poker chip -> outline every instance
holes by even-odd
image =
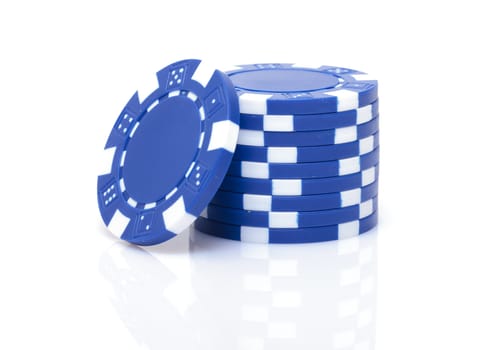
[[[378,165],[357,173],[348,175],[323,178],[307,179],[257,179],[226,176],[219,189],[227,191],[241,193],[249,193],[281,196],[286,195],[296,196],[297,195],[306,195],[330,193],[345,191],[366,186],[376,181],[378,173]]]
[[[201,232],[222,238],[253,243],[303,243],[320,242],[350,238],[367,232],[376,227],[378,220],[377,211],[375,213],[366,218],[341,224],[318,227],[300,228],[272,228],[234,225],[218,222],[201,217],[196,220],[195,224],[195,228]]]
[[[218,206],[238,209],[270,212],[271,211],[293,211],[295,207],[299,211],[317,211],[329,209],[341,208],[362,203],[376,196],[378,192],[378,181],[373,182],[373,183],[363,187],[350,190],[332,193],[301,196],[280,196],[264,195],[248,193],[236,193],[219,190],[211,202],[211,204]]]
[[[360,125],[326,130],[308,131],[288,133],[284,132],[267,132],[255,130],[240,129],[237,144],[251,146],[276,146],[281,147],[304,146],[315,146],[341,144],[356,141],[370,136],[377,132],[379,119],[376,117],[370,121]]]
[[[377,100],[369,105],[353,110],[331,113],[309,114],[287,115],[267,115],[245,114],[240,114],[240,128],[242,129],[278,132],[293,132],[335,129],[363,124],[368,122],[379,115],[379,105]]]
[[[356,109],[368,105],[377,100],[377,82],[365,73],[345,68],[329,66],[312,66],[297,64],[262,64],[240,65],[226,72],[234,84],[239,97],[240,113],[247,114],[272,115],[332,113]]]
[[[293,211],[273,212],[244,210],[221,207],[214,205],[209,205],[205,211],[200,215],[211,220],[230,224],[274,228],[291,228],[314,227],[334,225],[361,219],[371,215],[377,210],[377,197],[368,200],[362,203],[347,207],[335,209],[330,209],[319,211],[313,211],[299,212]]]
[[[98,177],[98,203],[103,221],[112,233],[129,242],[141,245],[151,245],[165,241],[184,231],[200,214],[215,194],[229,166],[235,149],[239,126],[239,113],[237,97],[232,83],[225,74],[208,66],[200,60],[187,60],[174,63],[153,75],[154,88],[149,90],[145,97],[140,89],[132,96],[116,121],[107,141],[105,149],[109,160],[105,167],[106,171]]]
[[[203,61],[192,59],[173,63],[153,75],[154,84],[137,91],[122,110],[106,142],[104,171],[98,176],[97,195],[101,216],[109,231],[124,240],[139,245],[157,244],[174,237],[195,222],[195,229],[219,237],[257,243],[291,243],[318,242],[351,237],[369,231],[377,225],[378,185],[380,148],[378,82],[360,71],[333,66],[274,63],[241,65],[222,71],[211,68]]]
[[[246,161],[270,163],[300,163],[319,162],[344,159],[364,155],[372,151],[379,146],[379,132],[368,137],[353,142],[334,145],[330,145],[306,147],[265,147],[237,145],[233,159],[235,161]]]
[[[374,151],[359,157],[354,157],[331,161],[322,162],[287,164],[244,161],[232,161],[227,174],[232,176],[248,178],[269,179],[294,179],[317,178],[340,176],[356,173],[375,166],[379,160],[379,150],[377,147]]]

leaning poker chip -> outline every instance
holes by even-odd
[[[371,104],[360,108],[347,111],[330,113],[289,115],[267,115],[245,114],[240,114],[240,129],[268,131],[271,132],[285,132],[308,131],[333,129],[363,124],[378,116],[379,110],[379,106],[378,99]]]
[[[374,166],[379,163],[379,147],[373,151],[360,157],[354,157],[331,161],[306,163],[291,163],[287,164],[241,161],[232,161],[227,175],[246,178],[267,179],[296,179],[323,178],[346,175],[356,173],[367,169]]]
[[[363,219],[336,225],[317,227],[287,229],[260,227],[232,225],[219,222],[200,217],[195,222],[195,228],[199,231],[217,237],[253,243],[302,243],[319,242],[344,239],[354,237],[369,231],[377,226],[378,219],[377,212]]]
[[[261,115],[272,114],[312,114],[340,112],[359,108],[370,104],[377,99],[377,81],[364,73],[346,68],[327,66],[314,66],[294,64],[262,64],[242,65],[230,68],[226,72],[234,84],[239,96],[240,112],[244,114],[257,114]]]
[[[240,129],[237,145],[262,146],[277,146],[281,147],[302,146],[315,146],[339,144],[347,143],[359,140],[367,137],[375,133],[379,130],[379,120],[377,117],[364,124],[334,129],[313,131],[295,132],[288,133],[286,132],[269,132],[253,130]]]
[[[269,212],[261,211],[250,211],[209,205],[205,211],[200,215],[211,220],[236,225],[275,228],[293,228],[314,227],[334,225],[352,221],[364,218],[374,213],[377,209],[377,197],[368,200],[362,203],[347,207],[341,208],[318,211],[304,211],[300,212],[296,211]]]
[[[371,136],[352,142],[333,145],[298,147],[266,147],[237,145],[233,159],[235,161],[245,161],[275,163],[298,163],[319,162],[335,160],[360,156],[371,152],[379,146],[379,131]]]
[[[241,209],[245,210],[264,211],[317,211],[331,209],[342,208],[362,203],[378,195],[378,180],[366,186],[345,191],[332,193],[301,196],[281,196],[263,195],[247,193],[238,193],[222,191],[218,191],[210,203],[217,206]]]
[[[139,89],[127,103],[116,122],[106,143],[105,152],[109,159],[105,172],[98,177],[98,203],[102,218],[112,233],[129,242],[141,245],[151,245],[165,241],[180,233],[192,223],[207,205],[218,189],[230,164],[236,144],[239,127],[239,112],[237,95],[229,78],[221,72],[211,68],[199,60],[184,60],[172,64],[159,71],[154,80],[154,88],[144,97]]]
[[[357,173],[348,175],[334,177],[310,179],[257,179],[226,176],[220,187],[221,190],[232,192],[286,196],[296,196],[340,192],[366,186],[377,180],[378,172],[378,165]]]

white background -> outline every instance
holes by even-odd
[[[343,322],[319,310],[338,296],[337,283],[324,277],[344,270],[330,254],[344,251],[343,246],[332,244],[259,248],[208,238],[193,232],[191,239],[202,239],[204,245],[198,250],[186,233],[164,245],[146,250],[117,243],[102,226],[96,203],[96,161],[118,113],[135,90],[137,79],[181,58],[203,58],[219,65],[260,62],[313,62],[350,67],[370,73],[380,80],[381,140],[380,221],[379,231],[357,241],[353,253],[368,245],[377,278],[377,300],[371,305],[377,332],[367,335],[377,350],[420,349],[482,349],[483,315],[482,142],[482,91],[481,14],[474,1],[240,1],[3,1],[0,5],[0,187],[0,236],[0,349],[83,349],[94,348],[121,349],[262,348],[284,333],[287,338],[277,349],[322,348],[321,344],[343,345],[331,330],[306,334],[303,324]],[[243,289],[227,288],[250,273],[265,273],[247,268],[250,256],[260,254],[268,265],[272,255],[299,266],[291,285],[299,294],[321,290],[320,304],[296,304],[288,313],[289,330],[262,332],[278,321],[276,313],[264,321],[263,314],[254,329],[244,326],[238,311],[257,298]],[[226,289],[232,292],[233,312],[225,308]],[[206,330],[225,326],[229,331],[214,335]],[[303,275],[319,277],[311,283]]]

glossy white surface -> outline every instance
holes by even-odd
[[[0,3],[0,125],[2,132],[0,139],[0,349],[255,349],[365,349],[374,350],[441,349],[482,349],[481,333],[483,309],[483,232],[481,220],[483,195],[481,91],[483,55],[480,50],[482,23],[475,2],[373,1],[320,2],[248,1],[236,4],[211,0],[166,3],[157,1],[65,2],[50,0]],[[294,62],[313,61],[362,69],[380,80],[381,132],[380,225],[377,232],[348,242],[306,245],[274,246],[245,245],[188,232],[165,244],[147,249],[121,244],[105,230],[98,214],[95,190],[105,139],[119,112],[136,87],[136,81],[176,59],[189,57],[210,59],[218,66],[250,62]]]
[[[291,246],[242,244],[192,232],[191,239],[188,231],[183,239],[178,240],[176,249],[184,255],[184,261],[168,259],[163,255],[119,243],[113,244],[101,255],[98,269],[105,279],[112,306],[133,337],[150,348],[158,348],[170,342],[182,348],[197,349],[289,349],[301,347],[343,348],[347,346],[370,349],[374,341],[375,322],[377,235],[371,234],[361,239],[342,241],[338,243],[305,245],[302,257],[299,251]]]

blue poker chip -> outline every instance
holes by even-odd
[[[185,60],[174,63],[158,72],[153,78],[154,86],[144,98],[140,89],[133,95],[117,119],[106,143],[105,152],[109,160],[104,172],[98,178],[98,203],[102,219],[112,233],[129,242],[141,245],[152,245],[168,240],[189,227],[213,197],[222,181],[232,159],[239,128],[239,116],[238,99],[232,83],[224,73],[209,67],[201,60]]]
[[[220,187],[220,190],[238,193],[244,193],[261,194],[281,196],[297,196],[317,194],[340,192],[366,186],[376,181],[378,174],[378,165],[354,174],[334,177],[310,179],[257,179],[226,176]]]
[[[245,242],[256,243],[303,243],[320,242],[344,239],[358,236],[371,230],[377,226],[378,217],[377,212],[363,219],[336,225],[316,227],[289,229],[243,226],[226,224],[200,217],[195,222],[195,228],[199,231],[217,237]]]
[[[379,163],[379,147],[373,151],[361,156],[341,159],[332,161],[305,163],[279,164],[275,164],[263,162],[237,161],[232,161],[227,175],[238,177],[261,179],[298,179],[323,178],[346,175],[356,173],[367,169],[374,166]]]
[[[269,147],[253,146],[237,145],[234,155],[233,160],[238,161],[263,162],[270,163],[300,163],[321,162],[361,156],[371,152],[379,146],[379,132],[370,136],[353,142],[333,145],[298,147]]]
[[[367,137],[377,132],[379,128],[379,120],[377,117],[364,124],[334,129],[313,131],[295,132],[288,133],[284,132],[269,132],[254,130],[240,129],[237,145],[260,146],[267,146],[288,147],[295,146],[299,147],[308,146],[314,146],[340,144],[353,142]]]
[[[210,203],[222,207],[226,207],[246,210],[265,211],[300,211],[317,211],[331,209],[342,208],[362,203],[378,195],[378,180],[366,186],[349,190],[340,192],[302,196],[279,196],[265,195],[246,193],[238,193],[222,191],[218,191]]]
[[[211,220],[235,225],[274,228],[293,228],[314,227],[334,225],[362,219],[371,215],[377,210],[377,196],[362,203],[354,205],[348,207],[318,211],[304,211],[306,212],[290,211],[270,212],[245,210],[209,205],[206,210],[201,216]]]
[[[379,112],[379,104],[377,100],[370,105],[347,111],[330,113],[310,114],[286,115],[267,115],[245,114],[240,114],[240,129],[259,130],[271,132],[285,132],[308,131],[333,129],[363,124],[378,116]]]
[[[240,112],[244,114],[307,114],[340,112],[359,108],[370,104],[377,99],[377,81],[361,72],[346,68],[327,66],[312,66],[293,64],[276,64],[262,64],[242,65],[228,69],[227,73],[234,84],[239,96]]]

